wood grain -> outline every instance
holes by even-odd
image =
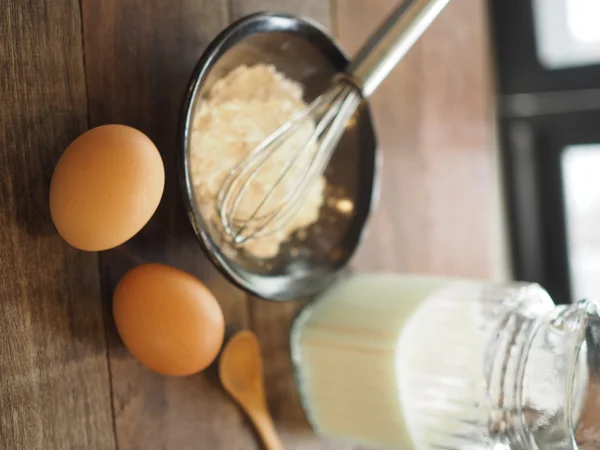
[[[494,168],[492,102],[484,9],[480,1],[476,8],[466,0],[456,0],[383,85],[372,100],[372,107],[384,160],[381,199],[365,240],[353,263],[357,270],[394,270],[483,277],[491,274],[491,214],[497,180]],[[251,298],[250,321],[261,340],[267,366],[265,372],[271,410],[289,449],[356,448],[351,445],[318,440],[310,436],[292,381],[288,347],[289,325],[299,306],[295,303],[282,306]],[[260,10],[271,9],[306,15],[328,26],[333,25],[336,36],[349,51],[354,52],[397,2],[393,1],[333,0],[333,13],[320,1],[297,3],[273,0],[235,1],[231,4],[234,17]],[[469,52],[461,51],[468,44]]]
[[[358,270],[388,270],[423,272],[480,277],[490,275],[491,207],[495,185],[491,107],[492,98],[485,30],[485,13],[480,2],[476,8],[466,0],[456,0],[383,85],[371,102],[384,163],[382,177],[382,193],[379,207],[370,224],[369,233],[352,265]],[[299,308],[298,304],[281,305],[250,299],[250,323],[261,340],[266,363],[265,374],[270,408],[288,449],[351,449],[357,446],[315,439],[308,429],[293,382],[288,343],[290,321]],[[305,15],[329,27],[333,25],[336,36],[349,51],[354,52],[397,2],[393,1],[336,0],[332,2],[333,12],[321,1],[290,2],[271,0],[233,0],[232,7],[233,18],[257,11],[270,9]],[[468,42],[469,52],[461,51]]]
[[[71,140],[87,128],[87,109],[79,3],[75,0],[57,0],[48,5],[0,0],[0,74],[0,301],[0,448],[9,450],[115,449],[104,329],[103,324],[97,254],[78,252],[63,242],[53,229],[48,210],[48,184],[56,160]]]
[[[200,0],[130,2],[119,0],[101,2],[83,1],[84,28],[91,125],[113,122],[130,124],[147,133],[157,144],[165,160],[167,187],[159,211],[142,233],[131,242],[101,256],[103,291],[108,313],[113,286],[129,267],[146,261],[171,263],[201,277],[216,293],[232,326],[250,325],[260,337],[264,355],[269,405],[287,449],[355,449],[359,447],[315,438],[308,427],[293,383],[288,346],[288,330],[299,304],[282,305],[250,298],[246,317],[246,297],[223,281],[202,256],[183,213],[176,179],[174,142],[178,109],[188,75],[206,43],[231,20],[259,10],[276,10],[309,16],[329,27],[334,23],[341,42],[353,51],[391,7],[394,1],[334,0],[335,21],[329,3],[318,0],[295,2],[280,0]],[[383,188],[379,210],[371,221],[371,232],[353,263],[360,270],[405,270],[475,276],[489,274],[490,202],[494,182],[490,105],[484,12],[481,6],[471,9],[468,0],[457,0],[407,57],[373,99],[373,110],[384,155]],[[129,357],[109,322],[110,359],[117,438],[120,449],[259,448],[246,418],[223,394],[210,372],[187,379],[166,379],[148,372]],[[461,51],[466,44],[470,52]]]
[[[166,186],[163,198],[156,215],[137,237],[119,248],[100,255],[104,298],[109,317],[113,288],[125,271],[135,265],[145,262],[161,262],[176,266],[197,276],[207,284],[216,295],[224,310],[227,322],[232,326],[243,326],[246,320],[246,297],[224,281],[202,254],[183,210],[177,177],[175,139],[179,110],[191,71],[208,42],[230,21],[227,0],[149,0],[145,1],[113,0],[99,1],[85,0],[83,4],[84,34],[91,126],[107,123],[124,123],[142,130],[156,143],[162,155],[166,172]],[[248,426],[237,408],[222,391],[212,370],[194,377],[183,379],[161,377],[152,373],[134,361],[120,343],[111,319],[109,323],[110,360],[117,439],[120,450],[137,449],[251,449],[257,446]]]
[[[471,0],[453,0],[373,96],[371,103],[383,161],[380,204],[368,227],[368,234],[352,264],[357,270],[398,271],[476,277],[488,277],[494,274],[492,253],[496,238],[493,229],[497,216],[497,196],[498,182],[494,151],[493,106],[485,5]],[[353,53],[368,34],[397,2],[393,0],[336,0],[336,33],[342,44]]]
[[[287,449],[355,449],[359,447],[315,438],[306,423],[292,379],[288,345],[289,324],[300,304],[282,305],[249,298],[223,280],[201,254],[182,209],[175,164],[175,133],[180,104],[190,71],[205,46],[230,20],[262,9],[303,14],[332,27],[344,46],[353,51],[396,2],[392,0],[302,0],[146,0],[82,0],[81,12],[77,0],[59,0],[43,6],[0,0],[0,61],[2,65],[0,131],[0,448],[20,450],[93,449],[257,449],[258,443],[242,413],[223,393],[212,370],[188,379],[169,379],[151,373],[132,360],[118,339],[110,315],[113,286],[127,269],[142,262],[165,262],[199,276],[216,294],[232,327],[251,326],[260,336],[266,364],[265,373],[270,407]],[[497,178],[494,163],[490,80],[484,2],[453,0],[448,8],[373,97],[372,106],[384,159],[381,202],[353,266],[359,270],[395,270],[483,277],[491,274],[492,223]],[[134,240],[100,257],[106,328],[105,334],[100,300],[97,255],[72,250],[57,237],[47,212],[47,186],[54,164],[65,146],[85,128],[106,123],[125,123],[141,129],[153,139],[163,155],[167,176],[166,193],[155,217]],[[114,433],[110,409],[114,407]]]
[[[251,327],[259,337],[265,362],[265,382],[269,407],[287,450],[346,450],[363,448],[352,445],[316,437],[310,428],[303,412],[294,382],[289,347],[289,329],[293,318],[301,306],[298,302],[282,304],[265,301],[257,298],[250,298],[249,305]],[[330,29],[332,22],[330,3],[319,0],[307,0],[295,2],[283,0],[232,0],[232,15],[234,19],[259,11],[277,11],[309,17]]]
[[[330,28],[332,19],[331,12],[331,3],[327,1],[311,0],[301,1],[295,0],[291,1],[287,0],[231,0],[232,17],[234,20],[253,13],[260,12],[279,12],[298,15],[310,18]]]

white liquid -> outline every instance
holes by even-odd
[[[480,325],[490,311],[485,284],[475,282],[380,274],[351,276],[332,287],[300,315],[294,326],[292,341],[293,355],[303,401],[313,427],[321,434],[371,445],[401,449],[458,448],[463,449],[480,448],[487,435],[484,416],[480,407],[485,394],[483,383],[483,362],[487,332]],[[510,290],[503,289],[498,295],[509,296]]]

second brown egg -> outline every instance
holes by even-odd
[[[196,278],[176,268],[159,264],[145,264],[130,270],[121,280],[115,290],[113,298],[113,309],[115,322],[119,333],[125,345],[136,359],[149,368],[161,374],[177,376],[191,375],[208,367],[218,355],[224,339],[224,318],[220,305],[210,291]]]

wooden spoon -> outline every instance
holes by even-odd
[[[248,415],[256,428],[267,450],[283,450],[283,446],[275,428],[266,404],[263,376],[263,368],[259,342],[256,336],[253,332],[245,330],[237,333],[230,339],[223,350],[219,363],[219,373],[222,384],[227,392],[238,402]]]

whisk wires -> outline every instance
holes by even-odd
[[[219,219],[224,233],[235,245],[240,245],[249,240],[273,234],[290,222],[300,209],[310,190],[323,174],[345,130],[346,124],[360,104],[361,97],[358,91],[353,85],[342,81],[311,102],[308,107],[293,115],[290,120],[271,133],[242,160],[231,169],[218,191],[216,206]],[[314,129],[301,143],[298,150],[281,169],[274,182],[264,196],[250,212],[241,212],[247,194],[254,180],[261,176],[267,164],[288,140],[298,136],[299,130],[306,126],[310,126]],[[289,190],[283,189],[282,183],[290,176],[295,177]],[[276,202],[276,193],[282,194],[281,190],[285,191]]]

